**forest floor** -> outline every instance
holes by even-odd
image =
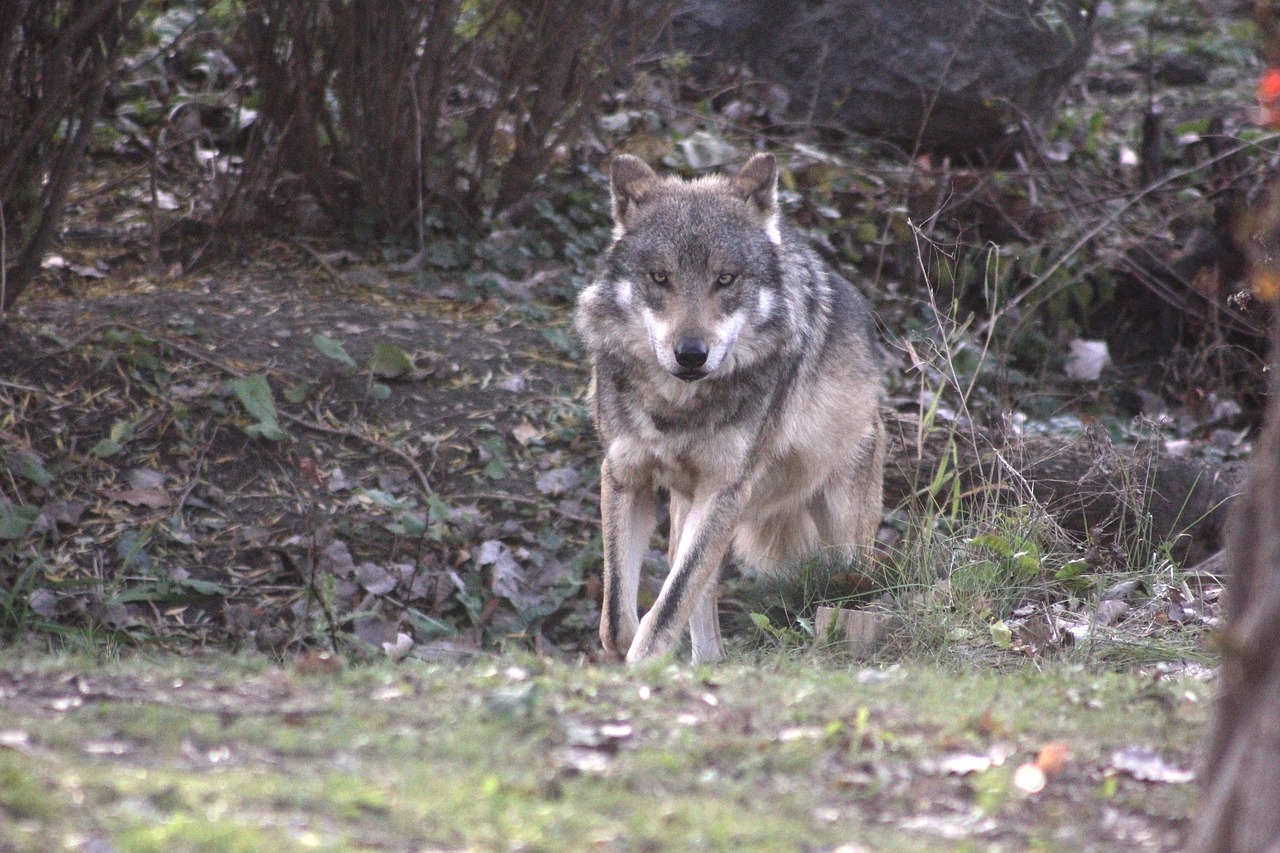
[[[889,569],[859,599],[893,609],[905,627],[866,660],[812,647],[812,591],[726,590],[732,664],[628,671],[598,659],[598,451],[589,420],[586,367],[569,325],[569,303],[609,230],[599,171],[578,174],[543,227],[511,226],[473,244],[436,233],[426,255],[287,233],[215,235],[186,223],[178,202],[158,236],[145,173],[102,155],[76,194],[65,238],[44,279],[0,325],[0,633],[0,850],[258,850],[262,849],[405,850],[1178,850],[1195,799],[1191,779],[1206,719],[1221,582],[1215,570],[1173,560],[1173,543],[1136,535],[1069,542],[1030,510],[960,505],[944,469],[917,472],[930,511],[891,506],[881,535]],[[1256,148],[1239,180],[1266,173],[1274,140],[1248,133],[1252,56],[1239,22],[1204,19],[1190,3],[1151,38],[1139,15],[1113,17],[1034,169],[983,170],[792,148],[790,213],[876,305],[891,354],[886,403],[971,438],[1002,422],[1068,442],[1146,442],[1222,465],[1247,456],[1261,379],[1261,345],[1250,312],[1188,317],[1171,340],[1152,324],[1142,256],[1188,257],[1210,229],[1216,177],[1192,162],[1213,116]],[[1137,129],[1149,98],[1164,110],[1171,179],[1160,192],[1133,187]],[[1110,339],[1115,363],[1098,380],[1069,375],[1073,344]],[[1153,43],[1172,65],[1205,71],[1147,93]],[[1007,308],[983,301],[990,286],[1034,285]],[[652,596],[663,575],[657,542],[642,596]],[[688,125],[647,143],[672,154]],[[1039,231],[991,243],[1009,220]]]

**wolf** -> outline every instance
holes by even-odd
[[[858,290],[834,272],[781,218],[777,195],[778,165],[773,154],[753,155],[735,176],[660,177],[642,160],[624,153],[611,162],[613,237],[595,279],[578,297],[574,324],[591,362],[593,416],[604,454],[600,477],[604,567],[600,637],[606,651],[632,664],[666,654],[689,625],[694,662],[710,662],[724,657],[716,604],[718,579],[725,562],[734,558],[746,572],[785,571],[813,552],[829,550],[850,558],[870,548],[881,519],[885,437],[878,409],[882,370],[872,313]],[[642,561],[656,526],[658,489],[669,494],[669,573],[653,606],[639,619],[637,597]]]

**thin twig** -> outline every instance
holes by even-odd
[[[598,519],[585,517],[562,509],[544,500],[506,493],[485,492],[450,495],[456,500],[482,500],[503,501],[532,506],[539,508],[548,508],[565,518],[585,524],[598,524]]]
[[[289,242],[307,252],[337,284],[342,285],[347,283],[345,279],[335,270],[331,264],[318,253],[315,249],[299,239],[293,238],[288,238]]]
[[[0,379],[0,386],[8,388],[37,394],[48,397],[53,397],[54,395],[44,389],[40,389],[35,387]]]
[[[406,452],[371,436],[352,429],[332,427],[283,411],[279,413],[289,421],[310,430],[359,440],[400,458],[414,473],[426,496],[436,493],[431,486],[426,474],[411,456]]]
[[[1022,302],[1026,297],[1034,293],[1085,246],[1144,198],[1173,181],[1186,177],[1212,164],[1228,158],[1248,148],[1255,147],[1280,139],[1280,134],[1272,134],[1264,138],[1251,142],[1241,143],[1203,162],[1169,174],[1151,183],[1131,196],[1120,206],[1089,229],[1079,238],[1052,264],[1023,290],[1013,296],[1001,310],[985,321],[985,325],[992,326],[999,317]]]

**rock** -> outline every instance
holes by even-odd
[[[1209,81],[1209,64],[1203,59],[1189,54],[1173,54],[1161,57],[1155,64],[1154,75],[1156,80],[1170,86],[1179,86],[1202,85]]]
[[[1181,565],[1195,565],[1221,549],[1227,510],[1242,486],[1243,472],[1239,465],[1219,465],[1203,460],[1167,456],[1151,441],[1135,449],[1112,446],[1103,434],[1071,440],[1046,437],[1019,438],[994,431],[954,431],[936,427],[922,432],[917,417],[881,408],[889,441],[884,486],[885,506],[919,507],[937,470],[959,471],[960,493],[978,504],[992,499],[1043,510],[1063,532],[1083,545],[1113,542],[1140,551],[1168,544],[1170,555]]]
[[[744,63],[755,75],[781,85],[788,92],[786,115],[771,118],[832,124],[913,149],[917,138],[925,149],[962,153],[992,152],[1025,122],[1038,123],[1048,118],[1063,87],[1085,63],[1091,48],[1092,18],[1083,4],[1053,0],[961,0],[957,2],[845,0],[688,0],[672,22],[677,45],[694,57],[696,73],[706,77]]]

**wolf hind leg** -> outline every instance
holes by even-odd
[[[873,545],[883,512],[883,486],[884,440],[883,427],[877,419],[868,435],[854,448],[846,465],[834,472],[809,502],[809,512],[817,527],[818,536],[823,546],[835,549],[848,559],[864,552]]]

